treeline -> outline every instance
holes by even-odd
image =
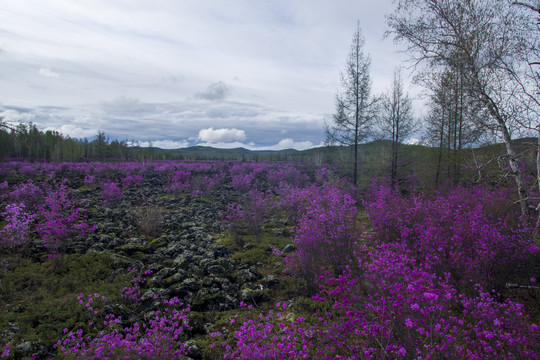
[[[43,131],[37,128],[35,124],[18,123],[15,127],[5,122],[0,117],[0,154],[1,160],[6,160],[12,158],[21,158],[33,161],[39,160],[54,161],[65,161],[100,160],[108,158],[128,159],[132,154],[126,142],[113,141],[109,142],[107,138],[103,132],[98,133],[95,139],[91,141],[87,139],[76,139],[63,135],[56,131],[49,130]]]
[[[133,146],[127,141],[110,140],[104,132],[99,131],[93,140],[72,138],[55,131],[38,129],[34,123],[20,123],[16,125],[12,125],[6,122],[0,116],[0,162],[15,158],[33,161],[75,162],[83,161],[122,160],[136,160],[140,161],[159,160],[227,160],[250,161],[270,160],[275,161],[292,160],[292,154],[297,152],[293,150],[273,151],[251,151],[244,149],[218,149],[207,147],[193,147],[182,149],[167,150],[158,148]]]

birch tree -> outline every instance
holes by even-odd
[[[510,171],[516,182],[520,206],[523,214],[528,212],[528,192],[524,182],[519,159],[514,148],[511,134],[522,127],[520,120],[523,109],[515,99],[524,91],[515,79],[520,77],[520,70],[526,65],[523,60],[530,47],[528,36],[520,28],[530,20],[527,16],[508,0],[466,0],[462,1],[444,0],[396,0],[396,11],[388,17],[389,32],[394,35],[395,41],[407,44],[407,50],[413,63],[427,63],[430,67],[459,65],[468,85],[467,92],[486,109],[498,133],[504,142]],[[513,75],[508,69],[514,70]]]

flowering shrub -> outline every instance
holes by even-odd
[[[84,334],[83,330],[79,329],[74,332],[64,329],[65,337],[54,346],[65,356],[70,358],[74,356],[88,360],[109,359],[182,359],[189,354],[189,348],[181,341],[185,331],[191,330],[187,316],[190,310],[189,305],[185,306],[176,297],[163,301],[163,309],[156,311],[155,316],[147,322],[141,324],[135,323],[130,327],[121,327],[121,318],[113,314],[105,314],[95,306],[94,300],[107,301],[107,299],[97,294],[89,295],[85,305],[84,302],[85,294],[80,294],[78,298],[80,304],[84,305],[93,319],[88,325],[97,335],[93,337]]]
[[[190,187],[191,171],[175,171],[172,177],[170,186],[169,186],[168,190],[177,196],[186,191]]]
[[[96,226],[90,226],[84,221],[86,217],[85,213],[86,209],[76,206],[75,202],[69,199],[68,192],[63,184],[56,190],[49,190],[47,195],[44,200],[44,204],[39,206],[38,211],[39,211],[40,223],[36,226],[36,230],[41,237],[46,248],[50,251],[52,256],[60,254],[64,254],[75,238],[82,238],[87,234],[96,230]]]
[[[6,224],[2,230],[0,230],[0,245],[7,248],[14,249],[19,249],[24,243],[28,241],[28,235],[31,230],[31,226],[36,219],[36,215],[26,210],[24,203],[13,203],[6,206],[5,210],[2,214]]]
[[[326,185],[322,187],[311,187],[308,200],[303,214],[299,218],[297,226],[293,227],[292,231],[294,235],[293,239],[297,252],[289,256],[287,260],[290,269],[306,281],[309,289],[315,289],[318,277],[324,269],[329,269],[336,273],[340,273],[344,267],[351,264],[354,247],[360,237],[359,230],[355,224],[357,209],[354,201],[349,194],[344,193],[338,188]]]
[[[493,289],[502,292],[509,277],[523,273],[530,258],[537,256],[539,251],[533,241],[532,230],[525,218],[520,220],[517,210],[510,199],[505,201],[511,204],[507,211],[495,211],[501,208],[505,198],[501,192],[494,193],[481,188],[468,189],[456,188],[446,195],[436,194],[431,197],[420,195],[403,196],[386,186],[382,185],[377,187],[368,195],[365,205],[379,238],[386,242],[405,242],[419,259],[423,259],[441,276],[446,272],[451,273],[453,283],[460,287],[469,287],[477,283],[488,289]]]
[[[6,181],[0,183],[0,192],[4,192],[4,191],[8,190],[9,186],[8,182]]]
[[[306,185],[309,180],[309,176],[300,172],[300,171],[293,167],[285,167],[280,169],[274,170],[269,170],[267,174],[267,180],[273,187],[277,187],[280,183],[284,181],[291,185],[297,186],[301,187]]]
[[[19,172],[22,174],[34,174],[36,171],[36,167],[35,167],[31,164],[27,162],[22,162],[19,168]]]
[[[1,356],[0,354],[0,358],[7,357],[9,356],[11,348],[11,346],[6,344],[6,345],[3,346],[3,350]]]
[[[129,175],[121,179],[123,189],[124,188],[126,188],[134,184],[140,183],[143,181],[143,177],[140,175]]]
[[[95,176],[89,175],[85,175],[84,180],[84,184],[89,185],[95,184],[96,183],[96,179]]]
[[[261,314],[258,318],[246,320],[234,333],[234,337],[236,342],[234,348],[224,343],[223,346],[225,350],[224,359],[238,359],[242,360],[263,359],[311,359],[309,349],[313,344],[311,340],[313,333],[312,331],[306,331],[302,326],[305,319],[300,317],[292,321],[286,319],[286,304],[276,303],[278,313],[270,312],[265,316]],[[218,333],[214,337],[222,335]]]
[[[216,189],[218,185],[222,182],[225,176],[223,172],[219,172],[210,176],[200,176],[193,179],[192,184],[193,182],[194,193],[199,194],[210,192]]]
[[[23,203],[27,209],[31,209],[36,205],[42,202],[42,194],[43,192],[41,188],[34,184],[32,180],[29,180],[25,183],[17,184],[12,191],[8,193],[8,199],[13,203]]]
[[[232,185],[234,189],[241,191],[247,191],[249,188],[252,182],[255,178],[255,175],[251,174],[248,174],[244,175],[233,175],[232,178]]]
[[[345,269],[340,276],[331,276],[329,272],[320,276],[321,290],[312,298],[321,302],[320,310],[313,320],[307,321],[301,317],[294,317],[272,312],[254,319],[248,319],[234,332],[235,344],[224,344],[225,358],[236,359],[374,359],[388,358],[395,359],[418,358],[427,359],[442,358],[469,359],[492,358],[517,358],[540,359],[536,346],[540,340],[540,332],[537,325],[529,323],[521,305],[508,301],[501,303],[494,301],[492,296],[479,288],[475,296],[468,297],[460,293],[444,279],[429,271],[429,267],[416,261],[404,244],[373,244],[371,248],[358,246],[356,251],[358,263]]]
[[[135,268],[129,267],[127,272],[132,272],[136,275],[133,280],[133,286],[129,287],[125,287],[122,291],[122,298],[128,302],[141,302],[141,286],[146,283],[146,276],[147,276],[153,273],[152,270],[146,270],[142,276],[137,274],[138,270]]]
[[[322,183],[330,177],[331,173],[327,168],[319,168],[321,169],[317,169],[315,175],[316,182],[321,183]]]
[[[255,189],[249,191],[242,202],[238,204],[230,204],[227,212],[224,216],[229,230],[232,234],[236,242],[241,241],[240,235],[246,233],[254,235],[260,235],[263,225],[268,221],[267,214],[270,209],[269,203],[270,199],[270,195],[267,196],[263,193]]]
[[[106,204],[110,206],[111,205],[117,203],[122,197],[122,191],[118,185],[118,183],[112,181],[108,181],[102,186],[104,186],[102,191],[101,194]]]

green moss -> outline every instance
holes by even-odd
[[[144,245],[134,244],[125,244],[119,246],[115,248],[115,252],[116,251],[126,254],[124,255],[135,257],[136,252],[137,253],[142,253],[146,250]]]
[[[261,262],[267,256],[271,255],[271,252],[259,247],[255,247],[246,251],[234,253],[232,256],[233,259],[238,260],[242,263],[256,264]]]
[[[153,240],[147,244],[146,249],[151,249],[149,250],[154,251],[158,249],[167,245],[167,240],[163,238],[160,237]]]
[[[270,246],[273,246],[281,249],[293,241],[288,237],[279,236],[266,229],[258,236],[250,235],[242,235],[242,243],[251,245],[246,249],[238,247],[238,242],[234,240],[232,236],[226,236],[220,239],[220,243],[228,247],[233,251],[232,258],[240,262],[240,263],[259,264],[262,266],[272,264],[272,265],[279,259],[273,255]]]
[[[113,260],[110,254],[105,252],[80,255],[66,255],[62,262],[54,260],[43,263],[35,263],[28,259],[21,259],[18,263],[16,258],[5,258],[11,264],[7,272],[1,276],[0,329],[9,329],[9,323],[16,324],[20,330],[6,336],[2,341],[10,341],[15,344],[25,341],[40,341],[49,345],[62,337],[64,328],[71,330],[84,320],[87,315],[76,299],[79,293],[89,294],[98,293],[109,298],[111,302],[120,302],[120,294],[123,287],[129,285],[131,281],[129,276],[121,276],[113,277]]]
[[[96,190],[97,186],[96,184],[86,184],[82,186],[77,189],[81,192],[87,192],[91,191]]]

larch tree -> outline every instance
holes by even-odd
[[[379,127],[383,137],[391,140],[391,179],[393,184],[397,178],[399,148],[401,143],[409,136],[413,133],[417,126],[417,123],[413,117],[412,102],[404,88],[403,81],[400,69],[395,69],[391,86],[387,93],[383,94],[381,104],[381,113]]]
[[[357,186],[358,172],[358,145],[369,136],[371,127],[376,115],[377,99],[371,96],[370,58],[363,51],[365,40],[362,35],[359,22],[354,33],[351,48],[346,61],[346,70],[341,75],[341,81],[342,91],[337,93],[336,98],[336,111],[333,117],[333,125],[325,125],[326,144],[336,144],[348,146],[353,146],[354,155],[353,156],[353,183]]]

